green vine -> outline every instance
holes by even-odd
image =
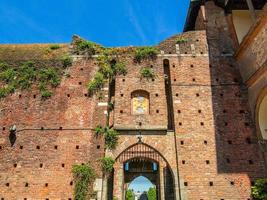
[[[106,49],[101,52],[101,54],[97,57],[98,67],[99,65],[99,70],[95,75],[93,79],[88,83],[88,90],[89,94],[93,94],[97,92],[103,87],[106,82],[111,83],[112,80],[114,80],[115,76],[120,75],[126,75],[127,73],[126,65],[122,62],[117,61],[118,59],[115,55],[114,57],[114,53],[115,52],[110,49]]]
[[[118,141],[118,133],[117,131],[113,129],[107,128],[104,134],[105,138],[105,146],[109,149],[111,150],[116,148]]]
[[[49,48],[52,50],[56,50],[60,48],[60,45],[56,44],[52,44],[52,46],[51,44]]]
[[[95,135],[96,137],[100,136],[104,134],[104,129],[101,125],[97,125],[95,129],[94,128]]]
[[[102,46],[90,41],[86,40],[83,39],[77,36],[74,36],[73,43],[74,49],[74,53],[80,55],[85,55],[90,57],[100,52],[103,48]]]
[[[266,200],[267,198],[267,180],[266,178],[264,179],[260,179],[256,180],[254,187],[253,185],[252,188],[252,197],[258,200]]]
[[[69,55],[65,55],[60,58],[60,59],[63,67],[66,68],[72,65],[73,60],[72,59]]]
[[[87,87],[89,94],[92,94],[99,90],[103,87],[105,82],[104,75],[102,74],[103,73],[97,72],[92,80],[89,82]]]
[[[50,67],[43,66],[43,68],[35,66],[35,63],[31,61],[26,61],[16,68],[10,66],[5,63],[0,63],[0,82],[3,82],[3,86],[0,89],[0,98],[6,97],[8,95],[15,92],[17,89],[24,90],[28,89],[36,82],[38,83],[38,87],[42,97],[47,98],[52,95],[51,88],[56,87],[60,84],[60,80],[61,72],[60,68]],[[65,56],[64,59],[62,57],[62,67],[65,68],[71,65],[72,60],[69,56]]]
[[[74,178],[75,184],[74,195],[74,199],[79,200],[86,200],[89,195],[89,186],[93,181],[95,178],[95,172],[92,167],[87,164],[88,165],[75,165],[72,167],[72,171]]]
[[[140,73],[140,74],[142,78],[146,78],[148,81],[148,79],[152,79],[156,77],[156,76],[153,70],[149,67],[143,67],[145,68],[141,68]]]
[[[111,157],[105,157],[101,159],[101,163],[102,169],[104,173],[109,174],[112,172],[114,163],[115,163],[115,160]]]
[[[119,135],[117,131],[111,128],[107,127],[103,127],[99,125],[94,129],[96,137],[101,136],[103,135],[105,140],[105,144],[106,148],[111,150],[116,148],[118,141],[118,135]]]
[[[137,47],[134,58],[135,62],[141,62],[142,60],[151,59],[156,59],[157,57],[158,52],[159,54],[159,50],[157,48],[153,47],[139,47],[138,49]]]
[[[188,39],[184,38],[179,38],[176,40],[176,44],[180,44],[188,42]]]

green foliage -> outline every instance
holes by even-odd
[[[254,187],[253,185],[252,188],[252,197],[258,200],[266,200],[267,198],[267,180],[266,178],[264,179],[260,179],[256,180]]]
[[[157,199],[156,188],[155,187],[151,187],[151,189],[150,187],[147,193],[147,196],[148,200],[156,200]]]
[[[140,62],[145,59],[154,59],[156,58],[158,53],[159,53],[159,50],[157,48],[153,47],[139,47],[141,48],[137,48],[135,54],[134,59],[136,62]]]
[[[105,157],[101,159],[101,162],[102,170],[107,174],[111,173],[113,169],[113,164],[114,166],[115,160],[113,158],[109,157]]]
[[[72,169],[72,171],[74,178],[75,184],[74,199],[79,200],[86,200],[89,195],[89,184],[92,183],[95,178],[95,171],[88,165],[74,165]]]
[[[126,200],[135,200],[135,196],[133,190],[129,189],[127,189],[126,194]]]
[[[60,58],[60,59],[63,67],[66,68],[72,65],[73,60],[72,59],[69,55],[65,55]]]
[[[1,72],[0,73],[0,80],[5,81],[3,82],[8,83],[14,81],[15,77],[16,77],[16,73],[15,70],[10,68],[11,69],[7,69]]]
[[[188,42],[188,39],[184,38],[179,38],[176,40],[176,44],[179,44]]]
[[[74,42],[75,48],[75,53],[78,54],[84,55],[91,56],[95,55],[102,47],[93,42],[85,40],[81,38],[77,38],[77,40],[76,38]]]
[[[47,98],[51,97],[53,93],[50,91],[46,89],[44,90],[39,91],[41,92],[42,99],[43,98]]]
[[[114,72],[115,75],[124,75],[124,77],[127,73],[127,70],[126,65],[122,62],[117,62],[116,64],[112,66],[112,68]]]
[[[18,88],[23,89],[28,89],[36,79],[36,71],[34,65],[34,63],[30,61],[23,63],[22,66],[19,67],[17,71],[17,77],[15,81]],[[15,83],[14,84],[15,86]]]
[[[57,44],[52,44],[52,46],[51,44],[49,48],[52,50],[56,50],[60,48],[61,47]]]
[[[118,62],[110,55],[109,54],[110,51],[106,51],[108,50],[104,51],[103,50],[103,54],[99,55],[97,59],[98,63],[99,68],[100,66],[99,72],[101,72],[107,80],[108,79],[112,79],[117,75],[126,75],[127,73],[126,65],[122,62]]]
[[[104,131],[104,127],[103,129],[101,125],[97,125],[95,129],[94,130],[95,134],[97,137],[101,135],[103,135]]]
[[[42,97],[46,98],[50,97],[53,93],[47,88],[59,86],[60,82],[60,73],[59,69],[50,67],[38,68],[36,68],[33,62],[29,61],[24,63],[15,69],[5,64],[0,64],[0,81],[4,82],[7,85],[5,85],[1,88],[0,89],[0,98],[5,97],[9,94],[15,92],[16,89],[22,89],[20,90],[28,89],[31,87],[34,82],[38,82],[38,87]]]
[[[118,141],[118,132],[113,129],[107,128],[106,127],[104,134],[105,140],[105,144],[107,148],[111,150],[116,148]]]
[[[112,102],[108,102],[108,110],[110,111],[114,110],[114,101]]]
[[[102,74],[103,73],[97,72],[94,78],[89,82],[87,87],[88,91],[90,94],[94,93],[99,90],[103,87],[105,82],[104,75]]]
[[[0,98],[6,97],[7,95],[14,92],[15,91],[15,87],[12,85],[7,85],[7,86],[0,88]]]
[[[103,127],[99,125],[93,130],[95,131],[95,135],[98,136],[104,135],[105,140],[105,144],[106,148],[111,149],[111,150],[116,148],[116,147],[118,140],[118,132],[115,130],[111,128],[107,127]]]
[[[141,77],[148,79],[152,79],[155,78],[155,74],[153,70],[149,67],[145,67],[140,70]]]

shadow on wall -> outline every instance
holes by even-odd
[[[210,68],[212,88],[212,101],[215,129],[217,160],[217,168],[219,174],[228,173],[227,175],[233,175],[233,181],[238,175],[241,182],[249,177],[250,181],[245,182],[244,185],[249,186],[251,182],[260,177],[266,177],[266,172],[261,151],[257,142],[255,127],[249,107],[248,100],[247,88],[242,81],[240,74],[234,59],[231,55],[235,51],[233,42],[227,24],[226,18],[222,9],[210,3],[206,5],[207,18],[210,19],[207,24],[207,36],[209,47]]]

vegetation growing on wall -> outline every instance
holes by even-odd
[[[142,60],[151,59],[156,59],[157,55],[159,52],[159,50],[157,48],[153,47],[139,47],[138,49],[137,47],[134,58],[135,62],[141,62]]]
[[[90,57],[100,52],[104,49],[102,46],[90,41],[86,40],[83,39],[77,36],[74,36],[73,43],[74,49],[74,53],[79,55],[83,55],[90,56]]]
[[[118,132],[112,128],[107,127],[103,127],[99,125],[95,128],[95,134],[98,138],[98,136],[102,136],[103,135],[105,140],[105,144],[106,148],[111,150],[116,148],[116,147],[118,140]]]
[[[104,78],[104,75],[102,73],[98,72],[97,72],[94,77],[91,81],[89,81],[87,88],[89,93],[92,94],[100,90],[104,85],[106,81]]]
[[[254,187],[253,185],[252,188],[252,195],[255,200],[266,200],[267,198],[267,180],[266,178],[264,179],[260,179],[256,180]]]
[[[54,44],[50,45],[50,47],[51,50],[56,50],[60,48],[61,47],[57,44]]]
[[[111,150],[116,148],[118,141],[118,133],[117,131],[113,129],[107,128],[105,132],[105,145],[108,149],[112,149]]]
[[[91,81],[89,81],[88,86],[88,93],[93,94],[100,90],[104,85],[106,83],[112,84],[111,83],[117,75],[126,75],[127,73],[126,64],[125,66],[124,62],[119,61],[118,56],[114,55],[114,51],[111,49],[104,49],[97,58],[98,66],[99,66],[99,70]]]
[[[89,198],[90,193],[89,188],[90,184],[94,181],[95,177],[95,172],[91,166],[87,164],[88,165],[74,165],[72,169],[72,171],[74,178],[75,184],[74,195],[74,199],[79,200],[85,200]]]
[[[0,98],[5,97],[19,89],[24,90],[31,88],[32,84],[37,82],[40,93],[42,97],[47,98],[51,96],[52,94],[51,88],[56,87],[60,84],[61,75],[62,73],[62,69],[71,65],[72,61],[69,56],[65,56],[62,62],[62,68],[59,68],[43,66],[44,67],[37,67],[33,61],[28,61],[21,64],[17,67],[11,66],[5,63],[0,63],[0,82],[4,83],[0,90]]]
[[[101,163],[102,169],[105,174],[110,174],[112,172],[114,163],[115,163],[115,160],[113,158],[109,157],[105,157],[101,159]]]
[[[176,44],[180,44],[188,42],[188,39],[184,38],[179,38],[176,40]]]
[[[142,78],[151,79],[155,78],[155,74],[153,70],[154,69],[152,69],[149,67],[143,67],[145,68],[141,68],[140,73],[140,74]]]

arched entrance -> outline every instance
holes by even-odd
[[[261,134],[263,139],[266,140],[267,140],[267,93],[263,98],[261,102],[260,103],[258,113],[258,121]]]
[[[149,186],[146,185],[151,182],[150,187],[155,187],[156,191],[156,197],[160,196],[160,179],[158,167],[158,163],[152,161],[152,160],[141,158],[135,158],[131,160],[128,160],[130,161],[124,163],[124,178],[125,190],[132,189],[136,195],[137,196],[139,196],[143,194],[149,190]],[[139,183],[139,186],[137,183],[135,188],[134,186],[133,188],[134,181],[139,178],[143,177]],[[157,197],[155,200],[158,199]]]
[[[125,200],[126,192],[130,184],[136,177],[143,176],[150,180],[152,184],[156,186],[157,200],[175,200],[174,189],[174,185],[173,176],[170,168],[167,162],[160,153],[150,146],[141,142],[131,146],[125,150],[118,156],[114,165],[114,169],[113,180],[109,182],[112,183],[113,181],[113,187],[112,191],[113,195],[109,194],[109,197],[120,200]]]

